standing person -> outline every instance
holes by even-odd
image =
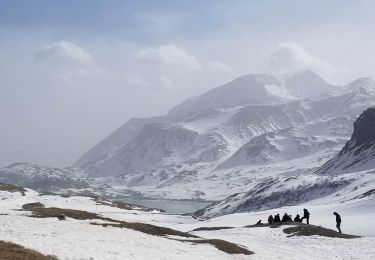
[[[336,226],[340,234],[341,232],[342,234],[341,229],[341,216],[336,212],[332,213],[336,216]]]
[[[303,217],[301,219],[301,223],[305,218],[307,222],[308,225],[309,223],[310,214],[309,211],[307,209],[303,209]]]
[[[268,218],[268,223],[271,224],[274,222],[274,219],[272,215],[271,214]]]

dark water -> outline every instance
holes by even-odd
[[[145,206],[145,207],[156,208],[162,209],[171,214],[182,214],[195,212],[197,210],[203,208],[211,203],[210,201],[188,200],[177,200],[159,199],[137,198],[129,197],[122,200],[125,202],[132,203]]]

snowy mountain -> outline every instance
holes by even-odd
[[[263,104],[273,104],[291,100],[292,97],[285,88],[282,81],[274,76],[263,74],[257,75],[248,75],[242,76],[222,86],[213,89],[199,96],[189,99],[171,110],[168,115],[175,117],[182,117],[197,112],[208,109],[223,108],[229,108],[238,106],[242,106],[250,104],[256,105]]]
[[[74,175],[78,172],[90,180],[107,186],[108,192],[117,194],[134,193],[154,198],[220,200],[232,194],[248,190],[270,179],[281,181],[284,177],[300,175],[314,171],[337,153],[349,139],[353,129],[352,124],[362,111],[375,104],[375,84],[373,80],[366,78],[359,79],[345,86],[337,86],[330,84],[313,72],[304,71],[295,74],[278,76],[259,74],[246,75],[186,101],[172,109],[166,116],[141,119],[132,119],[91,149],[74,164],[74,168],[63,169]],[[25,183],[20,181],[15,184],[31,184],[25,178]]]
[[[109,136],[100,142],[81,157],[73,166],[76,167],[88,167],[93,162],[99,160],[104,160],[109,157],[113,154],[119,149],[136,137],[138,133],[142,128],[146,124],[162,120],[162,118],[154,117],[156,118],[134,118],[130,120],[125,124],[118,129]]]
[[[166,116],[143,119],[132,119],[81,157],[73,166],[94,169],[102,162],[108,160],[118,151],[137,137],[145,125],[155,123],[174,123],[199,133],[210,132],[220,139],[233,139],[233,136],[247,139],[259,134],[287,127],[294,123],[293,120],[302,121],[303,117],[298,111],[294,112],[296,106],[302,106],[297,100],[302,94],[303,85],[298,83],[305,81],[307,93],[303,96],[316,96],[334,87],[311,71],[307,71],[292,75],[279,77],[263,74],[242,76],[222,86],[213,89],[199,96],[189,99],[171,110]],[[93,172],[99,172],[103,175],[113,175],[98,169]],[[279,111],[280,106],[290,103]],[[284,113],[297,113],[294,115],[289,115]],[[217,129],[222,130],[217,134]]]
[[[210,194],[209,188],[225,181],[233,184],[223,192],[228,195],[248,186],[244,182],[238,183],[233,176],[233,172],[250,168],[261,173],[266,165],[271,172],[284,168],[291,172],[299,168],[299,160],[305,166],[303,171],[320,166],[326,159],[324,155],[333,154],[341,148],[349,138],[355,118],[371,104],[375,104],[375,83],[369,79],[359,79],[345,86],[335,86],[328,83],[312,71],[305,71],[291,75],[275,76],[263,74],[242,76],[228,83],[186,101],[174,108],[165,116],[146,119],[132,119],[113,134],[93,148],[73,165],[84,170],[89,176],[109,178],[107,181],[113,185],[128,186],[148,196],[182,198],[218,198]],[[174,192],[185,185],[190,186],[183,194]],[[251,179],[248,175],[240,178]],[[310,160],[308,164],[302,162]]]
[[[242,212],[255,211],[291,205],[295,205],[313,200],[323,201],[333,203],[341,203],[358,199],[373,197],[375,192],[375,106],[363,112],[354,123],[354,130],[351,138],[337,155],[328,161],[315,172],[286,177],[280,176],[276,176],[266,179],[262,182],[254,183],[248,192],[235,194],[221,201],[213,203],[205,208],[196,212],[196,216],[213,217],[238,212]],[[253,158],[264,157],[264,151],[258,151]],[[266,137],[262,137],[263,143]]]
[[[78,189],[84,189],[90,187],[90,182],[86,175],[81,171],[77,169],[63,169],[46,167],[46,166],[35,165],[28,163],[15,163],[7,167],[0,169],[0,182],[24,186],[45,192],[58,192],[59,190]]]
[[[330,160],[319,169],[316,173],[324,174],[341,173],[363,171],[375,168],[375,107],[372,107],[363,112],[360,116],[354,123],[354,130],[351,138],[339,153],[339,154]]]
[[[303,71],[299,73],[288,75],[283,76],[284,84],[286,87],[287,91],[297,99],[307,99],[333,90],[338,87],[330,84],[325,81],[315,73],[311,71],[307,70],[308,71]]]

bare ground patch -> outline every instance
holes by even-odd
[[[228,229],[232,229],[235,227],[230,227],[222,226],[224,227],[217,226],[219,227],[201,227],[191,230],[194,231],[212,231],[221,230]]]
[[[305,225],[301,225],[289,227],[284,229],[284,233],[289,234],[289,238],[291,236],[311,236],[315,235],[334,238],[342,238],[346,239],[359,238],[359,236],[357,236],[346,234],[340,233],[330,229],[324,228],[319,226],[309,225],[303,224]]]
[[[1,241],[0,242],[0,259],[3,260],[57,260],[57,258],[53,256],[46,256],[33,250],[25,248],[19,245],[12,243]]]
[[[204,239],[192,234],[164,227],[144,223],[134,222],[128,222],[116,220],[109,218],[103,217],[97,214],[79,210],[55,208],[33,208],[29,209],[32,213],[31,217],[40,218],[46,218],[64,216],[80,220],[101,220],[108,221],[108,223],[98,223],[92,222],[91,225],[94,225],[106,227],[110,226],[112,227],[129,229],[141,232],[149,235],[158,236],[163,236],[169,239],[172,239],[167,236],[176,236],[186,238],[196,238],[193,240],[173,239],[182,242],[188,242],[198,244],[210,244],[214,246],[218,249],[229,254],[243,254],[248,255],[254,253],[240,246],[221,239]]]
[[[20,186],[12,185],[10,184],[0,183],[0,190],[4,191],[13,192],[19,192],[24,196],[26,191],[27,191],[26,189]]]
[[[214,246],[219,250],[229,254],[239,254],[250,255],[255,253],[245,248],[233,243],[224,240],[218,239],[208,239],[188,240],[180,240],[176,239],[177,241],[193,243],[194,244],[209,244]]]
[[[33,208],[29,209],[32,213],[31,217],[39,218],[43,218],[58,217],[63,215],[70,218],[81,220],[82,220],[102,219],[106,220],[106,218],[100,216],[100,215],[93,213],[85,211],[69,209],[56,208],[52,207],[53,208]]]
[[[34,208],[44,208],[45,206],[44,204],[37,202],[33,202],[35,203],[29,203],[22,205],[22,209],[26,210]]]
[[[130,229],[141,232],[151,235],[158,236],[177,236],[189,238],[197,238],[199,237],[188,233],[164,227],[151,225],[152,224],[148,224],[136,222],[128,222],[112,220],[114,222],[119,222],[117,223],[90,223],[93,225],[99,225],[105,227],[110,226],[120,228],[125,228]]]

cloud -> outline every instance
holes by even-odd
[[[164,75],[163,75],[159,77],[163,87],[169,90],[175,90],[176,88],[175,84],[168,76]]]
[[[60,42],[55,42],[47,45],[42,48],[34,53],[37,60],[50,62],[63,63],[74,63],[84,65],[89,65],[94,63],[94,59],[91,54],[87,52],[79,46],[71,42],[67,41],[58,41]]]
[[[68,41],[60,41],[46,45],[33,53],[35,58],[39,63],[38,64],[42,70],[47,71],[48,76],[56,78],[64,82],[69,85],[74,85],[83,83],[87,79],[92,77],[99,72],[99,67],[96,65],[94,57],[88,52],[78,45]]]
[[[349,68],[337,68],[327,61],[319,57],[314,56],[308,52],[300,45],[296,43],[283,43],[276,48],[271,51],[270,56],[270,65],[274,68],[281,72],[291,72],[303,70],[312,70],[319,74],[325,78],[334,82],[344,74],[349,72]]]
[[[152,83],[143,77],[137,74],[133,73],[126,73],[125,77],[126,83],[130,84],[130,86],[133,86],[138,87],[142,89],[149,89],[152,85]]]
[[[312,69],[323,70],[331,70],[331,71],[335,70],[334,66],[328,62],[318,57],[316,57],[309,53],[300,45],[296,43],[282,43],[275,49],[271,52],[270,57],[270,61],[271,65],[277,68],[282,68],[294,70]]]
[[[206,66],[210,69],[217,71],[218,71],[226,73],[232,73],[234,72],[233,69],[223,62],[214,60],[215,61],[210,61],[206,63]]]
[[[190,54],[185,50],[173,44],[169,44],[167,45],[161,45],[157,47],[144,49],[139,51],[137,56],[142,60],[165,64],[170,65],[176,65],[185,66],[193,70],[200,70],[202,66],[200,62],[194,55]]]

